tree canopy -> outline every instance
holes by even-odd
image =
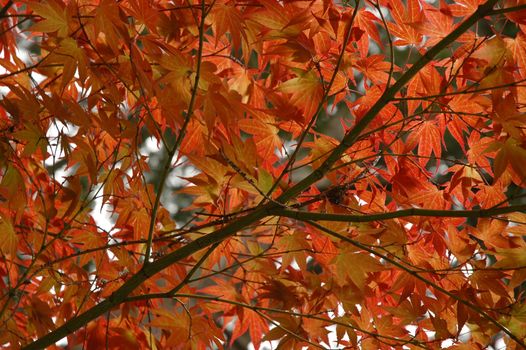
[[[224,349],[241,348],[316,349],[524,349],[526,345],[526,4],[525,0],[135,0],[64,0],[22,1],[0,0],[0,347],[16,349]]]

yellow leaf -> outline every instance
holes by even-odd
[[[385,268],[379,261],[366,253],[362,252],[343,252],[336,257],[334,261],[339,276],[348,276],[352,281],[360,290],[364,290],[369,273],[381,271]]]
[[[526,179],[526,150],[515,140],[510,138],[503,143],[499,142],[494,142],[486,151],[492,151],[496,149],[499,149],[494,162],[494,174],[496,180],[507,170],[509,164],[521,179]]]
[[[511,248],[507,249],[503,248],[496,248],[495,256],[499,257],[496,263],[493,267],[498,268],[514,268],[526,266],[526,251],[525,247],[521,247],[517,248]]]
[[[31,31],[38,31],[47,33],[56,31],[59,37],[66,37],[68,33],[68,20],[66,12],[66,9],[62,8],[59,4],[54,1],[46,1],[44,2],[34,2],[30,3],[31,8],[33,9],[34,13],[42,17],[44,20],[35,24],[31,27]]]
[[[474,53],[472,55],[473,58],[481,59],[487,61],[487,67],[491,67],[502,66],[506,63],[506,60],[511,58],[511,53],[508,49],[506,44],[501,37],[497,35],[488,40]]]
[[[313,117],[323,96],[323,89],[319,78],[315,72],[312,70],[301,74],[297,77],[289,80],[280,85],[279,91],[289,94],[292,94],[291,99],[292,104],[299,108],[303,109],[305,113],[305,119],[308,120]]]
[[[230,6],[221,4],[217,4],[217,5],[213,7],[212,12],[214,19],[216,39],[216,44],[221,37],[228,31],[232,38],[233,48],[238,49],[241,44],[241,34],[244,33],[243,26],[243,15],[235,6],[231,5]]]
[[[15,232],[12,224],[9,218],[7,218],[4,214],[0,213],[0,231],[2,235],[0,242],[0,252],[5,255],[9,255],[13,256],[16,254],[17,248],[18,239]]]

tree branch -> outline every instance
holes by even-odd
[[[146,280],[155,274],[198,251],[215,243],[220,242],[269,215],[275,215],[275,210],[281,206],[273,202],[267,204],[221,228],[214,232],[202,237],[147,265],[128,280],[108,298],[84,313],[69,320],[65,324],[28,345],[23,349],[32,350],[44,348],[53,344],[64,337],[74,332],[85,325],[90,321],[105,313],[126,300],[127,296],[131,293]],[[297,196],[308,187],[322,178],[331,167],[356,140],[388,102],[394,97],[396,93],[412,79],[427,63],[479,20],[488,14],[498,0],[490,0],[482,5],[453,31],[422,56],[409,70],[405,72],[395,84],[385,91],[380,98],[357,124],[345,136],[339,146],[335,148],[323,164],[304,179],[286,191],[276,200],[280,203],[284,203]]]
[[[317,213],[302,211],[279,209],[272,210],[277,216],[287,217],[303,221],[309,220],[318,221],[360,222],[364,222],[379,221],[398,218],[411,217],[453,217],[476,218],[481,218],[516,212],[522,212],[526,211],[526,204],[505,207],[486,209],[460,210],[439,210],[414,208],[401,210],[393,212],[365,214],[365,215],[334,214],[326,213]]]
[[[5,16],[7,12],[13,4],[13,2],[14,1],[10,0],[0,9],[0,18],[6,17]]]

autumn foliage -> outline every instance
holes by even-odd
[[[4,1],[0,4],[0,347],[12,349],[233,349],[272,346],[279,349],[328,348],[371,349],[525,349],[526,334],[526,2],[522,0],[342,0],[84,0]]]

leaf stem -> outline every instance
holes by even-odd
[[[166,180],[170,171],[172,161],[184,137],[192,115],[193,115],[200,77],[204,41],[205,23],[206,15],[205,11],[206,7],[205,0],[202,0],[201,5],[201,18],[199,26],[199,40],[195,76],[194,84],[190,101],[185,119],[178,136],[173,147],[168,150],[167,159],[160,175],[159,187],[152,210],[148,234],[144,264],[145,267],[150,263],[150,259],[152,248],[154,230],[159,207]]]

